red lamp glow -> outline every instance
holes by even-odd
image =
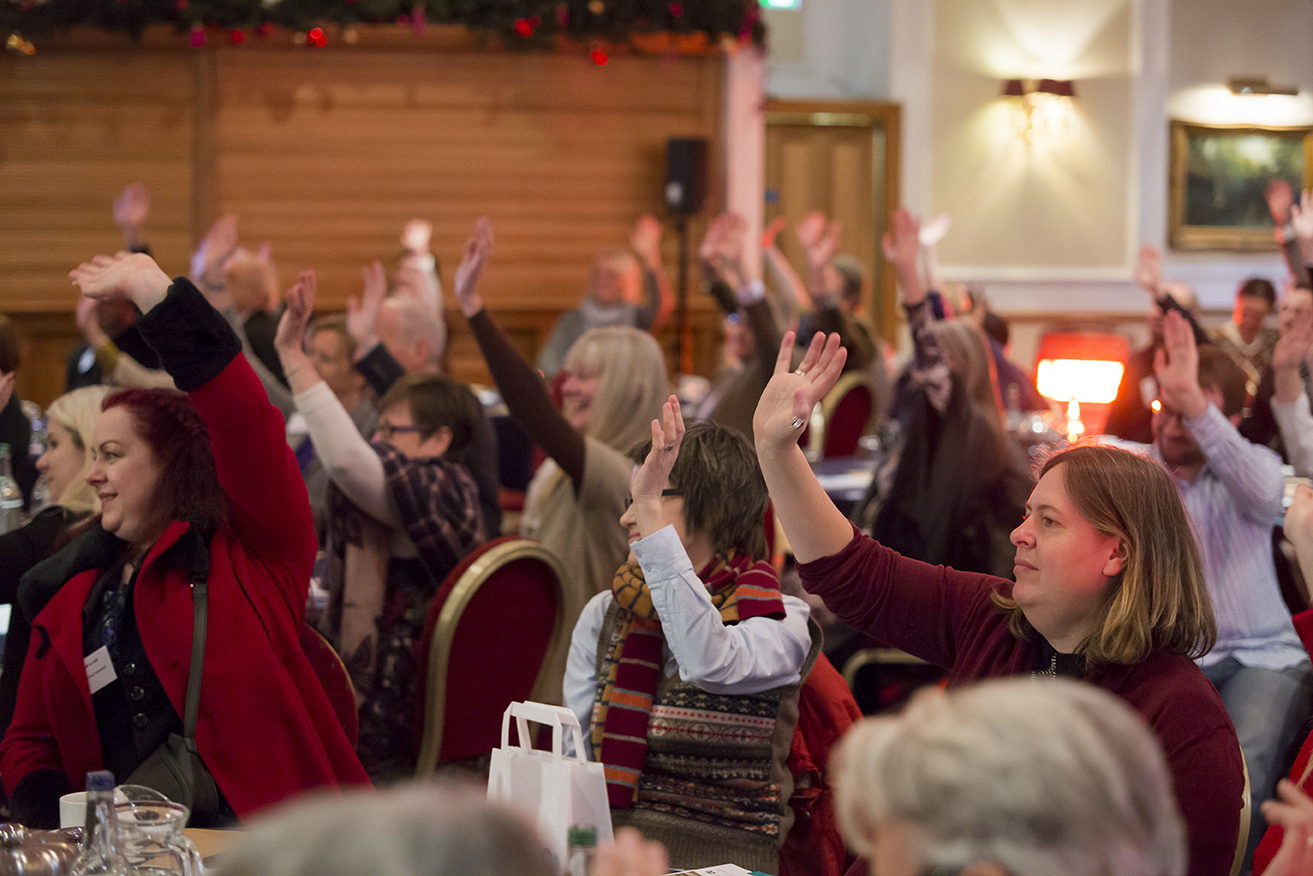
[[[1086,432],[1097,433],[1107,418],[1107,407],[1116,397],[1129,353],[1129,344],[1125,336],[1109,333],[1049,333],[1042,337],[1036,360],[1036,385],[1040,394],[1054,401],[1067,404],[1067,438],[1073,442]],[[1082,422],[1081,404],[1087,405],[1085,414],[1090,423]]]

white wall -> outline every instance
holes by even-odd
[[[1308,0],[881,0],[804,0],[802,11],[768,13],[779,51],[768,59],[768,94],[796,98],[875,98],[896,100],[904,106],[902,201],[920,214],[951,213],[955,224],[940,253],[947,278],[985,282],[997,310],[1019,317],[1018,358],[1024,361],[1048,319],[1069,314],[1115,322],[1133,334],[1146,300],[1130,279],[1138,247],[1147,242],[1166,248],[1169,120],[1313,124],[1313,3]],[[1010,128],[1007,104],[998,95],[1002,78],[1076,78],[1079,97],[1064,141],[1028,149]],[[1238,280],[1255,273],[1282,280],[1286,271],[1278,253],[1165,252],[1167,276],[1194,284],[1214,322],[1226,311]],[[1298,98],[1236,98],[1220,93],[1227,77],[1256,74],[1302,89]]]

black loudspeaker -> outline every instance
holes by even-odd
[[[691,215],[700,212],[705,200],[707,184],[707,140],[702,138],[669,139],[667,154],[667,178],[665,192],[665,200],[668,212],[677,215]]]

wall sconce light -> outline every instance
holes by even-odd
[[[1273,86],[1266,77],[1244,77],[1234,76],[1227,79],[1227,87],[1233,95],[1258,96],[1279,95],[1294,96],[1298,94],[1298,90],[1294,85]]]
[[[1129,353],[1129,344],[1126,337],[1110,333],[1079,332],[1075,333],[1054,332],[1042,336],[1037,356],[1036,382],[1039,393],[1053,401],[1066,404],[1066,429],[1069,441],[1076,442],[1083,434],[1100,430],[1107,419],[1107,407],[1116,397]],[[1086,405],[1086,422],[1082,421],[1081,404]]]
[[[1028,143],[1033,143],[1054,131],[1064,128],[1068,123],[1072,109],[1072,101],[1075,96],[1074,80],[1040,79],[1036,80],[1008,79],[1004,81],[1002,94],[1014,102],[1017,109],[1017,123],[1018,131]]]

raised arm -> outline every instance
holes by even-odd
[[[1190,325],[1179,313],[1171,312],[1163,320],[1164,348],[1155,352],[1154,368],[1163,404],[1180,413],[1188,430],[1199,444],[1211,470],[1226,487],[1238,513],[1255,520],[1272,521],[1279,512],[1283,489],[1279,457],[1269,449],[1247,441],[1206,396],[1198,381],[1198,351]]]
[[[1313,219],[1309,214],[1309,207],[1313,207],[1313,202],[1304,207],[1295,204],[1291,188],[1285,180],[1273,179],[1265,187],[1265,198],[1274,222],[1276,239],[1280,246],[1296,286],[1309,288],[1313,283],[1307,263],[1304,244],[1298,233],[1301,225],[1307,227],[1309,219]],[[1307,191],[1303,198],[1307,202],[1311,200]],[[1295,217],[1297,213],[1302,221],[1297,224]]]
[[[672,395],[663,406],[662,419],[651,422],[652,449],[631,476],[630,490],[637,527],[642,538],[632,546],[642,568],[665,639],[680,668],[680,678],[714,693],[753,693],[798,681],[810,644],[805,603],[792,603],[784,618],[751,617],[732,625],[725,625],[673,527],[667,524],[661,497],[679,453],[685,429],[678,398]]]
[[[477,222],[475,234],[467,241],[462,260],[455,273],[454,292],[496,385],[512,416],[531,438],[568,474],[577,489],[584,478],[585,440],[554,407],[540,376],[522,357],[487,313],[478,286],[478,281],[493,244],[492,227],[488,219],[482,218]]]
[[[777,244],[777,236],[787,224],[787,218],[782,215],[777,217],[763,230],[761,238],[761,250],[765,266],[783,293],[779,297],[784,303],[783,312],[787,318],[798,311],[812,307],[812,300],[802,279],[797,273]]]
[[[661,223],[651,214],[644,214],[637,222],[630,236],[630,245],[638,255],[642,268],[644,301],[640,308],[637,328],[655,332],[665,325],[674,309],[674,296],[669,277],[662,262],[660,249]]]
[[[1271,410],[1281,435],[1289,459],[1297,475],[1307,477],[1313,474],[1313,418],[1299,368],[1313,352],[1313,311],[1291,308],[1286,308],[1279,317],[1280,337],[1274,350],[1272,366],[1275,391],[1271,403]]]
[[[717,281],[726,285],[732,290],[738,310],[754,340],[754,363],[745,363],[745,367],[757,367],[763,380],[768,380],[774,368],[774,353],[778,349],[782,334],[777,321],[765,297],[763,285],[743,258],[743,239],[746,232],[746,222],[737,213],[724,213],[712,220],[700,249],[700,253],[707,270],[712,273]]]
[[[124,294],[143,312],[137,324],[180,390],[187,392],[207,427],[218,478],[229,499],[232,525],[241,541],[255,552],[272,559],[310,562],[316,546],[308,499],[295,460],[285,438],[283,418],[270,402],[248,363],[239,355],[240,344],[230,326],[187,278],[170,279],[148,255],[122,253],[114,257],[98,256],[69,274],[86,295],[95,298]]]
[[[814,407],[838,381],[846,356],[837,335],[816,335],[797,369],[790,370],[795,334],[791,331],[785,334],[778,352],[774,374],[760,398],[753,420],[754,439],[759,459],[776,513],[799,562],[806,562],[834,554],[847,545],[853,535],[851,525],[830,499],[815,477],[797,440]]]
[[[287,296],[286,307],[280,320],[274,342],[298,409],[306,421],[309,435],[329,477],[354,505],[381,522],[395,528],[404,524],[386,485],[384,466],[378,455],[358,431],[349,414],[315,369],[303,345],[307,325],[312,313],[317,292],[317,279],[314,271],[303,271]]]

